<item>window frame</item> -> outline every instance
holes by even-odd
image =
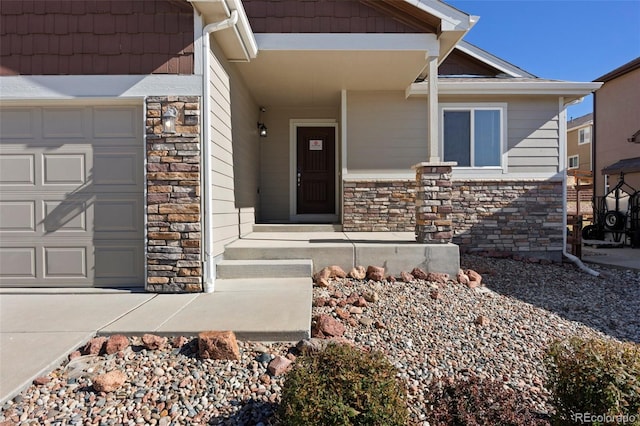
[[[456,103],[441,103],[439,107],[439,145],[443,160],[445,151],[444,142],[444,115],[445,111],[469,111],[471,118],[470,138],[471,136],[470,157],[471,163],[473,165],[475,150],[474,132],[475,134],[474,111],[479,110],[496,110],[499,112],[500,124],[500,164],[493,166],[455,166],[454,169],[462,171],[477,172],[491,172],[500,171],[507,174],[508,166],[508,152],[506,148],[508,139],[508,126],[507,113],[508,103],[483,102],[471,103],[454,102]]]
[[[592,143],[591,142],[591,128],[592,127],[589,126],[578,129],[578,145],[583,145]],[[582,136],[582,141],[581,139]]]
[[[580,163],[579,154],[574,155],[568,156],[567,161],[567,169],[579,169],[580,165]],[[571,164],[571,160],[574,159],[575,159],[577,165],[572,167]]]

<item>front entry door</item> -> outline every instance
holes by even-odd
[[[297,127],[297,214],[335,214],[335,148],[335,127]]]

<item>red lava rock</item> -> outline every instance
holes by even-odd
[[[327,288],[331,287],[331,285],[327,279],[323,278],[320,278],[316,280],[316,284],[318,287]]]
[[[364,267],[365,266],[357,266],[353,268],[352,268],[348,275],[352,278],[358,280],[364,280],[366,277],[366,271]]]
[[[347,274],[341,267],[336,265],[333,265],[328,267],[330,271],[330,278],[346,278]]]
[[[369,280],[377,281],[381,281],[384,280],[385,276],[385,270],[383,267],[371,266],[371,265],[367,267],[366,275]]]
[[[341,322],[326,314],[322,314],[317,317],[316,322],[314,328],[318,335],[322,337],[325,336],[339,337],[343,335],[345,331],[345,327]]]
[[[38,377],[33,380],[33,384],[41,386],[41,385],[45,385],[51,382],[51,378],[50,378],[46,376],[40,376],[42,377]]]
[[[268,375],[268,374],[264,374],[259,377],[260,382],[266,385],[269,385],[271,382],[271,376]]]
[[[313,300],[313,306],[318,307],[323,307],[327,304],[328,300],[327,298],[318,297]]]
[[[374,323],[374,327],[377,329],[385,329],[387,328],[385,324],[379,320],[376,320]]]
[[[116,390],[122,386],[126,380],[126,376],[123,372],[118,370],[114,370],[104,374],[96,376],[92,379],[93,387],[95,391],[100,392],[112,392]]]
[[[342,299],[338,301],[337,306],[341,308],[345,307],[347,305],[347,301],[344,299]]]
[[[69,354],[68,358],[70,361],[74,359],[78,358],[82,356],[82,353],[79,351],[74,351]]]
[[[353,306],[360,307],[366,307],[368,306],[368,302],[366,300],[363,296],[359,296],[357,300],[353,304]]]
[[[449,275],[445,273],[429,272],[427,275],[426,280],[430,282],[434,282],[442,284],[446,284],[449,279]]]
[[[482,282],[482,276],[477,272],[473,270],[469,269],[466,272],[469,278],[469,283],[467,284],[470,288],[474,288],[480,286]],[[476,283],[472,284],[475,280]]]
[[[332,265],[324,268],[319,271],[315,276],[315,280],[317,285],[324,286],[324,282],[328,283],[328,280],[332,278],[345,278],[347,275],[345,271],[341,267],[336,265]]]
[[[422,280],[426,280],[427,278],[427,274],[425,271],[418,267],[416,267],[411,271],[411,275],[416,279]]]
[[[331,297],[336,299],[340,299],[344,297],[344,293],[342,291],[338,290],[337,290],[332,293],[331,292]]]
[[[269,373],[273,376],[278,376],[283,374],[292,366],[292,361],[282,356],[278,355],[273,359],[271,361],[268,365],[267,369]]]
[[[240,360],[240,353],[234,331],[206,331],[199,333],[198,338],[199,357],[205,359],[228,360]]]
[[[144,334],[142,337],[142,341],[146,349],[151,350],[157,350],[163,348],[167,343],[168,339],[165,337],[161,337],[156,335],[150,334]]]
[[[114,354],[125,349],[129,346],[129,341],[127,337],[121,334],[117,334],[109,337],[105,345],[105,353],[109,355]]]
[[[289,352],[288,354],[287,352],[286,358],[293,362],[295,362],[297,358],[294,354]]]
[[[400,275],[401,280],[406,283],[409,283],[413,281],[414,279],[413,275],[405,271],[402,271]]]
[[[464,272],[461,268],[456,275],[456,280],[461,284],[466,285],[468,284],[470,280],[468,275],[464,273]]]
[[[359,297],[359,296],[357,293],[353,292],[348,296],[346,300],[347,304],[349,304],[353,305],[358,301]]]
[[[475,321],[475,324],[481,326],[486,326],[490,323],[490,319],[488,317],[481,315],[480,316],[479,315]]]
[[[336,308],[335,311],[337,316],[342,319],[346,319],[350,317],[350,315],[349,311],[346,310],[341,308]]]
[[[441,295],[439,291],[435,290],[436,291],[432,291],[430,294],[431,299],[437,300],[441,299]]]
[[[358,321],[357,320],[353,318],[349,318],[347,321],[347,322],[350,326],[354,327],[358,325]]]
[[[104,345],[108,338],[104,336],[99,336],[91,339],[84,347],[81,352],[86,355],[99,355]]]
[[[172,339],[172,346],[175,348],[181,348],[190,341],[186,337],[182,336],[177,336]]]
[[[332,307],[336,307],[338,305],[338,301],[335,299],[331,299],[327,302],[327,306]]]
[[[391,275],[386,278],[386,280],[390,283],[395,283],[396,281],[396,277],[395,277]]]

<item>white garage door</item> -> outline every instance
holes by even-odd
[[[77,106],[3,107],[0,111],[0,286],[5,287],[121,287],[140,286],[144,285],[143,178],[143,116],[140,106],[105,106]]]

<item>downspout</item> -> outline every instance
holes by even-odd
[[[563,216],[562,231],[563,239],[562,254],[576,265],[581,270],[593,276],[599,277],[600,273],[588,267],[577,257],[567,252],[567,215],[568,211],[567,200],[567,181],[566,164],[567,148],[566,135],[567,131],[566,120],[566,109],[570,104],[564,104],[564,98],[561,97],[559,101],[560,112],[559,123],[559,143],[560,149],[559,168],[562,174],[562,189],[563,211]]]
[[[203,157],[202,186],[203,208],[204,225],[202,230],[203,234],[204,248],[203,270],[204,280],[204,291],[210,293],[214,291],[215,283],[215,266],[212,257],[213,244],[212,217],[212,199],[211,180],[210,121],[209,115],[210,111],[210,88],[209,84],[210,78],[210,34],[214,32],[229,28],[235,26],[238,20],[238,12],[234,9],[228,18],[222,21],[206,25],[203,29],[202,36],[203,74],[203,111],[202,115],[203,137]]]

